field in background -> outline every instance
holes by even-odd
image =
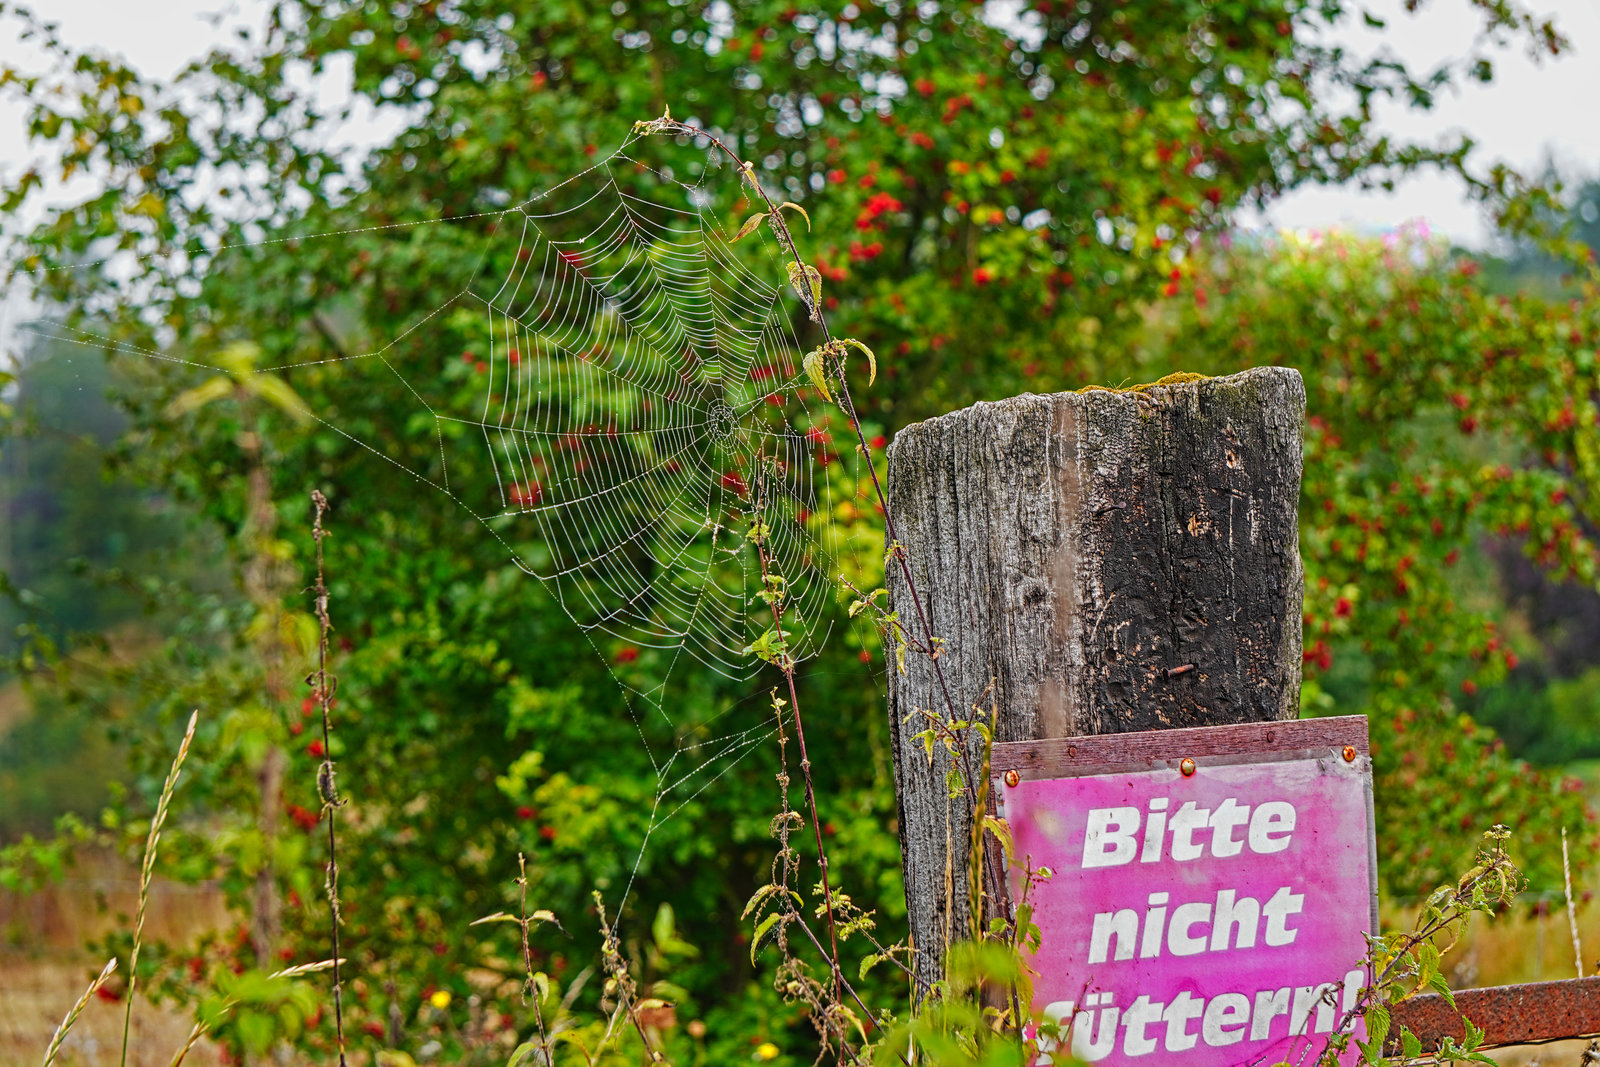
[[[90,953],[85,944],[114,930],[132,928],[138,894],[138,869],[115,855],[100,853],[82,855],[66,881],[41,893],[24,896],[0,890],[0,1067],[37,1067],[59,1022],[106,960]],[[230,925],[219,890],[157,881],[153,884],[146,919],[146,940],[187,940],[202,930]],[[88,1066],[118,1064],[125,1002],[95,999],[74,1026],[58,1063]],[[141,996],[134,1007],[128,1063],[140,1067],[165,1067],[187,1038],[193,1020],[147,1003]],[[207,1067],[222,1062],[214,1047],[202,1043],[186,1062]]]

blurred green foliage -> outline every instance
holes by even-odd
[[[97,705],[74,698],[72,686],[25,687],[36,669],[49,665],[85,678],[120,657],[136,657],[173,623],[169,595],[182,590],[192,606],[216,592],[224,571],[221,543],[208,528],[149,486],[119,470],[119,440],[129,422],[112,398],[126,385],[100,353],[66,342],[41,340],[24,332],[30,343],[21,356],[9,396],[14,413],[0,457],[0,584],[10,594],[0,599],[0,651],[21,673],[0,666],[0,797],[0,839],[47,832],[66,801],[72,810],[91,813],[112,800],[111,786],[122,774],[127,758]],[[72,650],[72,666],[50,663],[58,651]]]
[[[1506,671],[1508,644],[1457,598],[1453,565],[1501,530],[1522,535],[1543,567],[1593,585],[1594,552],[1575,515],[1595,516],[1594,351],[1600,329],[1592,278],[1575,301],[1497,300],[1455,259],[1422,240],[1221,246],[1234,213],[1308,182],[1385,182],[1422,165],[1448,169],[1514,232],[1549,222],[1552,192],[1504,169],[1477,171],[1462,145],[1430,148],[1378,136],[1370,122],[1378,101],[1421,107],[1511,37],[1554,52],[1561,39],[1513,4],[1467,3],[1486,28],[1479,52],[1429,76],[1326,46],[1322,32],[1358,17],[1340,4],[1041,3],[1001,20],[965,3],[827,5],[464,1],[450,4],[279,3],[265,31],[200,61],[173,86],[154,85],[109,57],[76,53],[38,31],[58,60],[47,73],[5,72],[52,176],[95,175],[96,187],[13,240],[16,269],[127,377],[125,469],[208,522],[228,544],[240,588],[228,597],[192,596],[159,649],[99,672],[36,673],[32,683],[135,727],[208,708],[186,780],[195,819],[164,847],[168,874],[220,880],[243,910],[267,883],[284,901],[280,929],[226,932],[152,958],[174,998],[210,989],[209,975],[323,958],[327,950],[315,774],[322,755],[303,675],[310,662],[308,491],[320,487],[334,504],[327,561],[339,678],[333,751],[349,806],[340,816],[349,1031],[363,1048],[430,1043],[491,1060],[509,1028],[526,1035],[518,949],[505,929],[466,924],[510,905],[517,851],[528,854],[531,900],[566,923],[535,935],[534,966],[569,989],[596,953],[587,892],[632,890],[619,925],[629,957],[646,957],[649,921],[666,904],[696,955],[673,961],[679,1025],[665,1034],[675,1059],[809,1059],[803,1009],[773,989],[735,920],[770,864],[776,752],[758,745],[662,821],[653,753],[764,725],[767,689],[586,639],[548,586],[512,566],[505,546],[442,494],[384,462],[432,471],[437,432],[398,377],[364,373],[348,355],[382,349],[405,367],[438,366],[441,389],[475,390],[463,352],[486,341],[471,319],[450,316],[410,329],[457,294],[479,264],[495,212],[606,158],[635,120],[672,112],[735,140],[772,190],[805,205],[816,225],[809,244],[835,327],[880,354],[878,385],[858,395],[870,436],[984,397],[1280,362],[1305,374],[1310,408],[1303,510],[1308,710],[1370,711],[1380,770],[1380,846],[1387,889],[1404,896],[1437,882],[1489,822],[1514,824],[1535,888],[1556,877],[1559,829],[1585,819],[1578,797],[1515,762],[1456,706],[1463,686],[1490,688]],[[903,910],[879,651],[841,620],[802,688],[832,875],[889,927]],[[309,425],[241,390],[194,393],[242,341],[322,420]],[[339,80],[401,131],[362,159],[339,146],[345,108],[305,88],[316,76]],[[847,453],[833,475],[847,569],[872,574],[876,516],[852,503],[865,469]],[[168,746],[129,730],[141,794],[157,789]],[[38,202],[38,167],[3,190],[8,212]],[[737,182],[709,183],[713,207],[731,220],[741,208]],[[625,700],[670,676],[661,715]],[[296,1030],[304,1047],[328,1048],[327,1014]],[[902,992],[882,967],[864,989],[889,1004]]]

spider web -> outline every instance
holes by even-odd
[[[270,373],[334,362],[358,389],[364,377],[397,379],[416,407],[393,414],[406,427],[424,419],[438,448],[435,460],[424,465],[343,428],[324,412],[309,417],[449,497],[499,541],[519,568],[547,583],[612,672],[657,777],[651,813],[617,910],[625,904],[653,833],[775,732],[773,715],[715,737],[701,721],[666,753],[651,750],[642,715],[672,720],[665,689],[687,660],[735,681],[752,681],[764,666],[749,646],[775,622],[765,593],[782,592],[782,628],[797,662],[815,656],[827,638],[835,547],[830,468],[839,463],[802,375],[796,326],[808,317],[803,302],[781,283],[784,253],[764,229],[737,243],[712,204],[739,188],[739,174],[706,146],[634,135],[601,162],[536,196],[496,213],[466,288],[372,352],[259,368]],[[203,361],[130,346],[55,322],[56,336],[198,367]],[[436,335],[440,326],[478,339],[467,351],[447,350]],[[397,229],[392,225],[254,242],[260,245]],[[619,670],[643,649],[660,654],[651,672]],[[758,528],[768,561],[762,565],[751,529]]]
[[[468,417],[434,408],[438,420],[467,428],[455,447],[479,446],[495,474],[490,506],[534,522],[548,558],[519,563],[552,584],[578,625],[634,646],[681,652],[728,678],[748,679],[761,664],[746,649],[768,626],[758,557],[743,536],[756,520],[764,527],[770,570],[785,580],[784,618],[792,653],[802,660],[817,650],[823,599],[833,593],[809,527],[825,494],[828,465],[794,415],[805,414],[792,301],[736,257],[701,185],[687,186],[629,154],[627,144],[601,166],[501,219],[495,261],[514,264],[504,272],[488,272],[470,294],[487,318],[483,405]]]

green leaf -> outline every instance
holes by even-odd
[[[825,353],[824,349],[819,347],[813,350],[803,358],[803,367],[813,383],[824,398],[831,401],[833,399],[827,383],[826,371],[824,363]]]
[[[517,1067],[532,1053],[539,1047],[537,1040],[530,1040],[518,1046],[507,1063],[507,1067]]]
[[[780,920],[783,916],[778,912],[774,912],[766,917],[756,928],[751,940],[751,963],[755,964],[758,952],[763,945],[765,937]]]
[[[767,212],[759,212],[746,219],[732,239],[735,243],[755,231],[767,216]]]
[[[497,912],[472,921],[468,926],[474,926],[499,922],[506,922],[518,924],[520,925],[521,921],[518,917],[504,912]]]
[[[749,900],[740,916],[741,920],[748,918],[761,902],[774,893],[778,892],[780,888],[776,883],[768,883],[757,890]]]
[[[796,203],[789,201],[785,201],[780,205],[780,209],[784,208],[788,208],[798,212],[805,218],[808,232],[812,229],[812,223],[806,210]]]
[[[1455,1007],[1453,991],[1450,987],[1446,978],[1442,973],[1435,971],[1429,978],[1428,985],[1445,998],[1452,1008]]]
[[[1390,1026],[1390,1012],[1387,1006],[1373,1003],[1367,1007],[1365,1015],[1368,1034],[1371,1041],[1380,1048],[1386,1040]]]
[[[1408,1059],[1419,1058],[1422,1052],[1422,1044],[1419,1038],[1406,1028],[1402,1027],[1401,1034],[1401,1042],[1404,1057]]]
[[[874,353],[867,345],[853,338],[847,338],[840,342],[844,345],[853,346],[865,354],[869,361],[869,386],[875,382],[876,374],[876,361]]]
[[[815,318],[815,309],[820,305],[822,289],[822,280],[819,270],[810,264],[802,264],[790,259],[785,265],[790,284],[812,310]]]
[[[675,939],[675,915],[671,903],[663,902],[658,909],[652,925],[652,934],[658,949]]]

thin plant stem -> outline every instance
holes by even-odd
[[[543,1055],[547,1067],[553,1067],[553,1056],[548,1035],[542,1013],[542,998],[535,982],[529,935],[529,921],[527,907],[527,890],[526,863],[524,853],[518,852],[519,866],[519,922],[522,948],[527,978],[526,984],[525,1001],[531,997],[535,1020],[540,1036]]]
[[[1584,978],[1583,959],[1576,915],[1576,910],[1572,892],[1571,874],[1566,827],[1562,828],[1562,838],[1563,866],[1566,904],[1575,959],[1576,972],[1579,979]]]
[[[835,344],[820,301],[802,293],[811,317],[821,330],[824,350],[833,354],[839,404],[857,438],[859,452],[867,466],[877,502],[885,520],[886,539],[915,608],[925,653],[929,656],[949,718],[956,719],[956,705],[940,661],[940,649],[904,550],[851,394],[841,347]],[[793,658],[785,652],[782,667],[794,710],[796,738],[800,749],[802,777],[809,812],[815,833],[831,948],[829,960],[833,975],[836,1002],[842,1001],[842,977],[826,855],[817,814],[814,785],[804,734],[802,714],[795,685]],[[800,279],[809,286],[809,272],[780,209],[755,176],[752,163],[742,160],[730,146],[706,130],[665,117],[643,125],[653,130],[670,131],[704,139],[731,160],[764,204],[778,240],[796,268]],[[781,607],[776,599],[772,605],[775,629],[781,637]],[[764,584],[770,570],[764,547],[758,542]]]
[[[593,897],[599,915],[602,938],[602,956],[605,967],[614,983],[618,1006],[618,1012],[626,1015],[637,1033],[651,1063],[665,1063],[664,1055],[652,1045],[637,1014],[633,993],[633,982],[621,953],[620,942],[606,915],[605,908],[597,889]],[[610,1035],[615,1025],[615,1014],[611,1023],[607,1028],[606,1037]]]
[[[795,861],[790,857],[795,855],[789,844],[790,827],[787,818],[791,810],[789,800],[789,778],[787,770],[787,736],[784,730],[781,700],[774,689],[772,695],[777,725],[776,734],[780,755],[780,768],[776,778],[780,787],[780,812],[777,833],[779,840],[779,852],[773,866],[772,880],[781,888],[780,897],[788,914],[779,923],[780,949],[786,948],[787,929],[790,924],[797,926],[820,955],[826,957],[828,952],[807,923],[789,895],[789,877]],[[851,984],[839,974],[840,983],[868,1020],[876,1018]],[[852,1063],[860,1063],[858,1055],[844,1042],[842,1026],[840,1032],[842,1052],[850,1057]],[[867,936],[882,954],[883,949],[868,931]]]
[[[803,786],[818,853],[818,860],[830,941],[829,959],[835,1002],[842,1003],[842,970],[839,960],[838,941],[827,859],[815,797],[815,793],[803,727],[803,717],[796,687],[794,658],[780,640],[783,649],[779,665],[784,675],[793,711],[796,737],[799,748]],[[769,602],[775,631],[781,639],[783,610],[781,594],[772,593],[773,586],[769,579],[773,572],[763,535],[754,539],[763,578],[763,589],[770,593]],[[759,475],[759,459],[753,481],[763,488],[757,490],[755,511],[759,521],[764,480]]]
[[[183,738],[165,781],[152,821],[142,861],[137,915],[128,973],[127,1002],[125,1008],[120,1060],[121,1067],[126,1067],[138,962],[151,882],[162,828],[167,818],[171,799],[174,793],[182,765],[187,756],[197,726],[198,710],[191,713]]]
[[[54,1033],[43,1060],[43,1067],[51,1067],[68,1033],[86,1007],[89,1001],[111,976],[117,968],[117,960],[113,957],[106,964],[97,977],[93,979],[82,995],[64,1017]]]
[[[915,608],[924,648],[929,657],[950,720],[957,718],[955,702],[940,662],[940,650],[897,529],[851,394],[844,359],[835,343],[820,301],[803,294],[812,318],[822,332],[824,351],[832,351],[838,380],[838,402],[856,436],[860,453],[867,466],[877,502],[885,520],[885,535]],[[780,209],[755,176],[753,165],[743,159],[729,146],[709,131],[665,117],[645,126],[703,138],[730,159],[763,202],[777,238],[798,271],[798,277],[809,286],[809,272]],[[830,960],[835,980],[835,998],[839,999],[840,973],[830,884],[815,805],[813,782],[805,745],[802,716],[795,690],[792,658],[784,672],[794,705],[796,737],[800,747],[802,776],[810,814],[816,833],[825,904],[833,950]],[[767,570],[766,558],[762,558],[763,575]]]
[[[340,929],[341,921],[338,894],[339,869],[337,862],[336,816],[341,803],[338,795],[331,749],[331,707],[335,682],[328,677],[327,664],[330,631],[329,594],[325,580],[323,543],[328,534],[322,522],[329,507],[328,501],[320,490],[312,490],[311,497],[314,507],[313,534],[315,548],[316,582],[314,589],[315,611],[319,626],[317,671],[314,677],[316,697],[320,708],[324,759],[318,771],[318,787],[327,824],[328,859],[325,872],[325,887],[329,910],[332,954],[332,980],[339,1067],[346,1065],[345,1041],[342,1014],[342,989]]]

